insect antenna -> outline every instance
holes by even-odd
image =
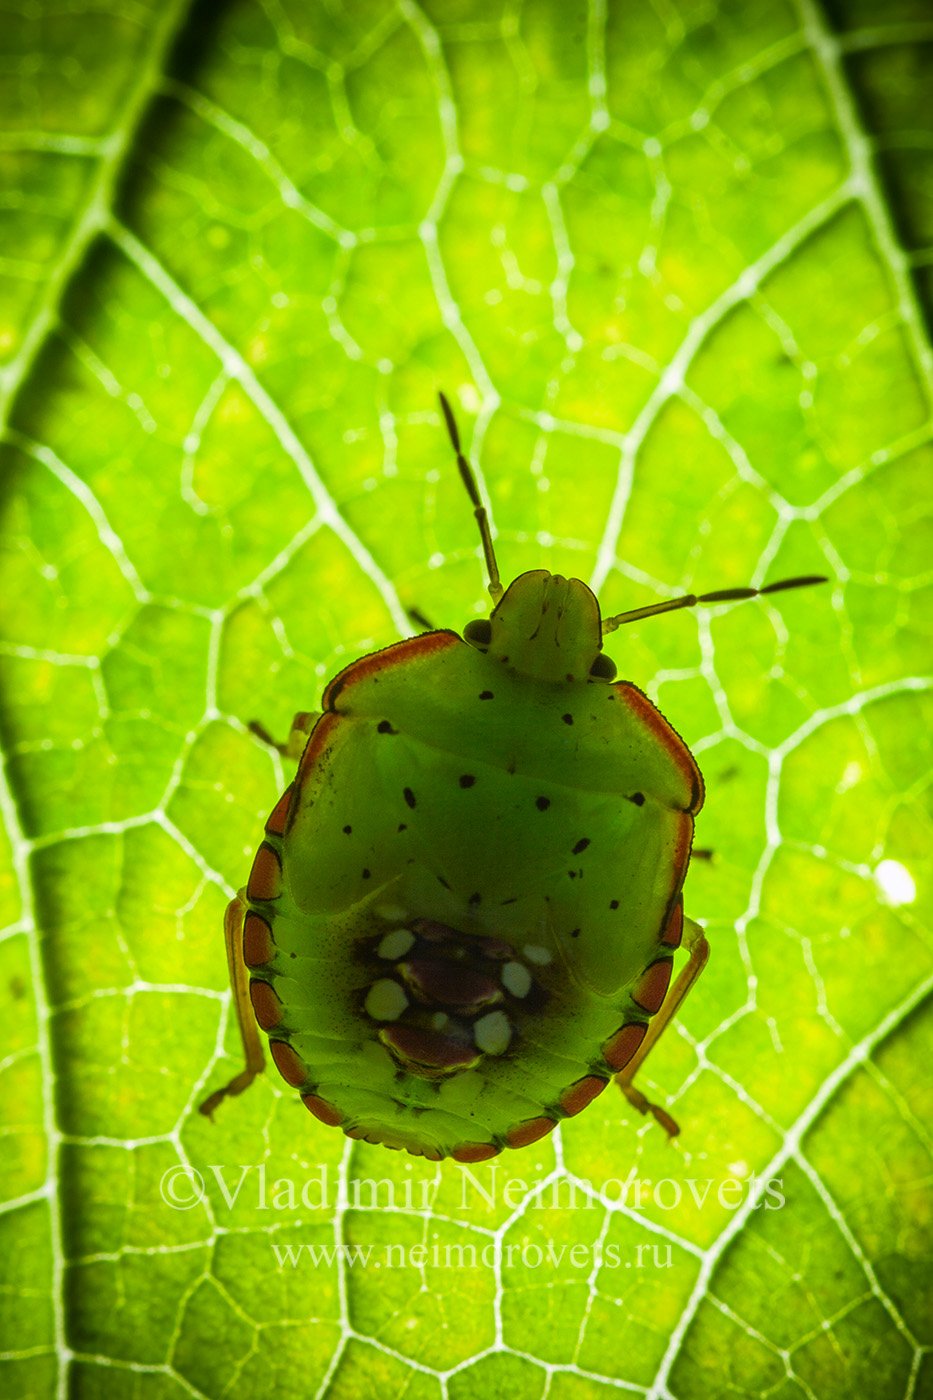
[[[462,452],[458,428],[451,407],[443,392],[439,392],[439,398],[447,429],[455,452],[460,475],[474,508],[474,514],[480,533],[488,576],[488,590],[494,603],[498,602],[504,591],[501,582],[486,510],[480,499],[473,471]]]
[[[671,600],[627,611],[602,620],[602,634],[607,634],[622,625],[659,614],[706,604],[740,601],[768,595],[782,591],[829,582],[825,576],[807,575],[777,581],[761,588],[743,587],[719,590],[699,595],[690,594]]]

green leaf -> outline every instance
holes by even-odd
[[[356,0],[344,9],[292,0],[19,8],[5,16],[0,590],[2,1122],[3,1396],[467,1399],[490,1394],[568,1400],[629,1390],[653,1396],[897,1397],[930,1393],[931,1023],[929,736],[930,190],[929,22],[923,0],[651,4],[646,0]],[[436,409],[439,386],[452,398],[491,510],[504,575],[540,566],[589,579],[608,613],[675,595],[817,571],[830,586],[626,627],[607,644],[623,674],[645,687],[697,753],[709,787],[686,902],[713,944],[709,971],[639,1081],[682,1125],[674,1145],[611,1090],[545,1142],[467,1171],[352,1143],[315,1122],[273,1072],[207,1122],[196,1105],[238,1067],[221,925],[288,768],[247,730],[254,719],[279,736],[344,662],[409,632],[407,608],[454,628],[484,609],[480,549]]]

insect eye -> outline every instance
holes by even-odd
[[[492,625],[490,619],[475,619],[466,624],[463,634],[466,641],[481,646],[488,646],[492,638]]]
[[[596,657],[590,668],[590,677],[612,680],[617,676],[617,667],[611,658],[601,651]]]

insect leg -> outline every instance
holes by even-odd
[[[223,1087],[212,1094],[199,1106],[199,1111],[210,1118],[225,1097],[237,1095],[244,1091],[264,1068],[264,1058],[255,1017],[249,995],[247,971],[243,956],[243,925],[247,907],[241,890],[229,904],[225,913],[224,926],[228,965],[235,1009],[243,1043],[245,1059],[244,1069]]]
[[[297,762],[301,758],[309,736],[320,716],[318,713],[298,712],[293,719],[288,738],[282,750],[284,756],[291,758]]]
[[[318,713],[298,712],[293,719],[287,740],[283,743],[275,740],[268,730],[258,721],[251,721],[248,726],[249,731],[267,745],[276,750],[284,757],[298,761],[301,757],[309,735],[319,717]]]
[[[407,615],[415,625],[421,632],[437,630],[435,626],[419,609],[413,607],[406,609]]]
[[[689,953],[689,958],[669,990],[660,1009],[652,1019],[647,1032],[634,1056],[616,1078],[619,1088],[633,1107],[643,1114],[650,1113],[672,1138],[680,1132],[678,1124],[663,1108],[650,1102],[644,1094],[634,1087],[632,1081],[648,1055],[680,1008],[688,993],[703,971],[709,956],[709,946],[702,928],[692,920],[685,918],[684,923],[683,945]]]

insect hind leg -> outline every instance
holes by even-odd
[[[227,907],[224,922],[227,957],[235,1011],[243,1044],[245,1061],[243,1070],[221,1088],[213,1093],[199,1105],[199,1111],[210,1118],[223,1099],[242,1093],[264,1069],[264,1056],[249,993],[249,978],[243,954],[243,927],[247,906],[241,890]]]
[[[638,1049],[624,1069],[617,1074],[616,1082],[630,1104],[643,1115],[651,1115],[672,1139],[679,1134],[680,1128],[676,1121],[665,1109],[649,1100],[632,1082],[648,1055],[676,1014],[706,965],[709,955],[709,946],[702,927],[686,917],[684,923],[683,945],[690,956],[670,988],[660,1009],[652,1019],[647,1032]]]

